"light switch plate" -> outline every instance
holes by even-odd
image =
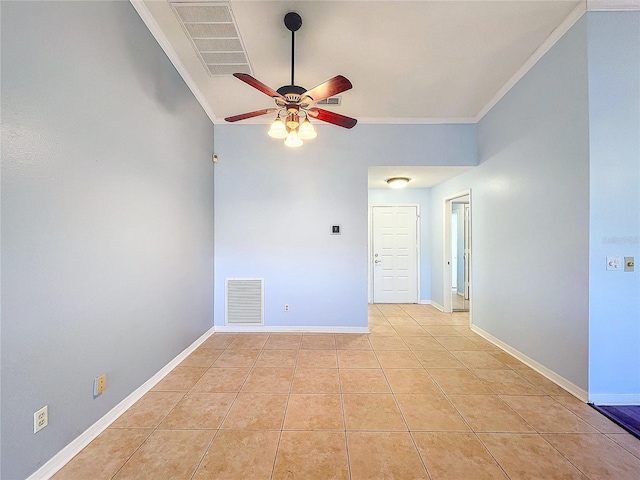
[[[607,257],[606,258],[606,270],[611,271],[617,271],[621,270],[621,261],[620,257],[616,256],[609,256]]]

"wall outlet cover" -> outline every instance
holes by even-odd
[[[41,430],[48,425],[48,406],[45,406],[40,409],[34,413],[34,434]]]

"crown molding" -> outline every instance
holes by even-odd
[[[587,11],[640,11],[640,0],[587,0]]]
[[[180,59],[177,53],[166,36],[162,31],[147,7],[143,0],[129,0],[131,4],[178,72],[194,95],[205,112],[212,122],[216,123],[217,119],[215,115],[202,92],[198,87],[185,66]]]

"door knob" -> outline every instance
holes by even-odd
[[[374,263],[378,264],[376,263],[381,263],[381,260],[376,259],[374,262]]]

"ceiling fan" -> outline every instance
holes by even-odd
[[[284,24],[292,34],[291,61],[291,83],[274,90],[250,75],[242,73],[234,73],[235,77],[274,99],[277,108],[269,108],[241,114],[225,118],[226,122],[234,122],[268,114],[277,114],[275,119],[269,131],[269,135],[275,138],[285,138],[285,146],[302,146],[302,140],[315,138],[316,133],[309,121],[309,117],[349,129],[353,127],[358,123],[356,119],[316,107],[315,103],[353,88],[351,82],[343,76],[338,75],[309,90],[295,84],[294,77],[294,59],[295,33],[302,25],[301,16],[294,12],[288,12],[284,18]]]

